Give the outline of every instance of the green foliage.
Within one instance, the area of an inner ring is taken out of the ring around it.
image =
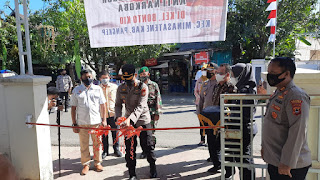
[[[227,38],[226,42],[217,43],[217,47],[222,47],[225,49],[232,49],[234,62],[249,62],[253,59],[262,59],[272,56],[272,43],[267,43],[270,32],[270,28],[265,27],[268,21],[267,17],[270,13],[265,11],[268,6],[267,0],[260,0],[256,1],[248,0],[229,0],[229,7],[227,25]],[[276,45],[276,56],[285,56],[294,57],[295,45],[295,41],[302,38],[305,32],[314,32],[319,27],[319,21],[318,17],[313,10],[314,10],[317,0],[280,0],[278,3],[278,21]]]

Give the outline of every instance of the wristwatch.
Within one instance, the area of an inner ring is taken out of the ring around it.
[[[71,125],[73,126],[78,126],[78,124],[76,123],[74,124]]]

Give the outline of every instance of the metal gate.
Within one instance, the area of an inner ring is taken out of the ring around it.
[[[221,129],[221,178],[222,180],[226,179],[225,174],[225,167],[232,167],[232,175],[229,179],[243,179],[243,169],[247,168],[251,170],[251,179],[254,179],[254,172],[256,173],[255,177],[261,179],[270,179],[267,175],[267,164],[262,159],[260,153],[255,153],[254,145],[254,136],[255,126],[260,130],[264,120],[264,115],[266,111],[266,102],[270,96],[268,95],[256,95],[234,94],[225,94],[220,96],[221,120],[221,126],[235,127],[233,128],[227,128]],[[250,153],[246,155],[243,150],[243,122],[242,124],[243,116],[243,108],[250,108],[250,146]],[[311,104],[311,109],[314,108],[319,112],[317,119],[319,127],[317,142],[318,142],[317,155],[318,153],[318,159],[314,161],[311,169],[310,167],[309,173],[317,173],[316,177],[307,179],[315,179],[320,180],[320,166],[318,166],[320,159],[320,125],[320,106],[316,106]],[[260,142],[258,150],[260,152],[263,133],[261,130],[258,134],[256,141]],[[243,160],[245,158],[253,159],[254,161],[250,163],[244,163]],[[311,100],[315,99],[319,100],[320,96],[311,96]],[[245,102],[251,100],[257,103],[249,104]],[[240,174],[234,171],[235,167],[238,167]],[[227,101],[232,102],[237,101],[237,104],[227,103]]]

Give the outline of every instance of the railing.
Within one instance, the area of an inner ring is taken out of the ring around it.
[[[253,128],[254,124],[260,124],[261,133],[261,137],[260,141],[262,141],[263,132],[261,127],[263,123],[264,119],[264,115],[266,111],[266,104],[265,102],[269,99],[270,95],[257,95],[235,94],[225,94],[220,96],[221,120],[221,126],[232,126],[237,128],[231,129],[225,128],[221,130],[221,179],[224,180],[225,178],[225,167],[232,167],[232,175],[231,179],[235,179],[234,167],[240,168],[240,179],[243,179],[243,168],[251,169],[251,179],[255,179],[254,173],[257,169],[261,169],[261,174],[258,175],[263,179],[267,179],[267,164],[264,163],[260,155],[254,155],[253,133],[254,129]],[[243,108],[251,108],[250,113],[250,121],[251,126],[250,131],[250,145],[251,151],[250,155],[245,155],[243,151],[243,139],[242,135],[243,129]],[[317,173],[317,177],[316,179],[320,180],[320,123],[319,123],[318,137],[317,139],[318,143],[318,147],[317,152],[318,156],[317,161],[314,161],[311,169],[310,167],[309,173]],[[320,106],[315,103],[311,103],[311,108],[316,108],[318,111],[318,122],[320,118]],[[242,158],[247,158],[254,159],[260,163],[244,163]],[[311,95],[311,100],[320,100],[320,95]],[[253,100],[259,103],[251,104],[244,104],[244,102],[249,100]],[[227,103],[224,103],[228,101],[232,102],[232,100],[236,100],[240,103],[235,104]],[[231,158],[234,159],[238,158],[237,162],[234,161],[230,162],[226,160]],[[261,113],[254,114],[254,109]],[[261,117],[261,122],[256,117]]]

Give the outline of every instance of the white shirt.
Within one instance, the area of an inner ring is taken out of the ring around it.
[[[202,71],[200,70],[198,70],[195,77],[195,80],[198,80],[202,75]]]
[[[81,85],[76,87],[73,91],[71,97],[70,104],[71,106],[75,106],[77,107],[76,111],[77,115],[77,124],[80,125],[93,125],[98,124],[102,122],[100,114],[100,105],[106,103],[106,99],[105,98],[102,90],[101,87],[93,84],[92,83],[89,89],[82,84]]]

